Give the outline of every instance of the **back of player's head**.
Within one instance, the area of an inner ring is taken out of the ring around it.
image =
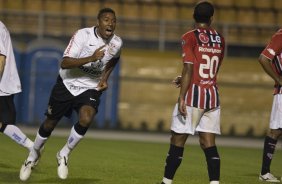
[[[209,23],[211,17],[213,16],[214,12],[214,8],[212,4],[210,2],[206,1],[202,1],[198,3],[197,3],[194,9],[194,13],[193,16],[194,18],[197,23]]]
[[[106,13],[111,13],[115,15],[115,11],[113,9],[109,8],[104,8],[100,10],[97,17],[99,20],[103,14]]]

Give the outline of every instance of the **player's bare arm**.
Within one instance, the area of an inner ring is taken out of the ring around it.
[[[181,115],[185,117],[186,117],[187,113],[186,114],[186,109],[185,98],[188,88],[190,84],[191,79],[193,70],[193,64],[184,63],[184,64],[182,72],[182,77],[180,91],[178,102],[178,110]]]
[[[108,86],[107,82],[109,77],[115,66],[119,60],[119,58],[114,58],[110,60],[106,65],[105,69],[102,74],[101,79],[98,85],[98,91],[102,91],[106,90]]]
[[[4,55],[0,55],[0,80],[4,71],[5,61],[5,56]]]
[[[262,66],[262,67],[267,74],[275,81],[280,85],[282,85],[282,80],[281,76],[280,76],[276,73],[275,72],[272,67],[271,64],[271,60],[264,56],[265,55],[260,55],[259,60],[259,61]]]
[[[76,58],[68,57],[64,57],[61,63],[61,68],[64,69],[69,69],[78,67],[91,62],[95,62],[103,58],[105,50],[104,47],[106,46],[104,45],[99,48],[95,50],[94,54],[88,57],[82,58]]]

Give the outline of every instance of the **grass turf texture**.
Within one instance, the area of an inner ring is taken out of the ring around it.
[[[69,177],[65,180],[60,180],[57,176],[57,165],[55,157],[57,151],[65,144],[66,138],[52,137],[48,140],[41,160],[39,164],[33,172],[31,178],[26,182],[21,182],[18,177],[20,168],[27,155],[27,151],[13,142],[5,136],[0,134],[1,143],[0,162],[0,183],[5,184],[9,183],[14,184],[22,183],[39,184],[62,184],[78,184],[76,183],[86,184],[159,184],[162,178],[165,160],[169,145],[162,143],[148,143],[144,142],[99,140],[86,138],[81,142],[73,152],[69,161]],[[218,147],[221,157],[221,161],[222,165],[221,169],[221,184],[243,184],[241,183],[255,184],[260,183],[258,180],[258,174],[260,169],[262,149],[252,149],[228,147]],[[185,150],[183,162],[176,175],[174,184],[182,184],[186,183],[193,184],[201,184],[208,183],[205,158],[199,146],[192,146],[188,145]],[[278,164],[282,162],[281,150],[278,150],[275,156],[272,165],[272,172],[280,177],[281,173],[281,168]]]

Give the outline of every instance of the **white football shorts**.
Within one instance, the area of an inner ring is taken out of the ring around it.
[[[194,107],[186,106],[187,114],[186,118],[184,120],[184,117],[180,115],[179,111],[178,110],[178,104],[176,104],[173,112],[172,117],[171,130],[177,133],[184,134],[189,134],[194,135],[196,131],[197,132],[206,132],[211,133],[220,134],[220,107],[208,110],[196,108]]]
[[[276,94],[276,96],[275,94],[273,98],[272,109],[270,119],[270,129],[277,129],[282,128],[282,94]]]

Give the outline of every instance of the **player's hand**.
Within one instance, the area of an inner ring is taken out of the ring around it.
[[[105,49],[103,48],[107,45],[104,45],[95,50],[94,54],[92,56],[94,61],[96,61],[101,60],[104,56]]]
[[[178,101],[178,110],[181,116],[185,117],[183,118],[185,119],[187,115],[186,107],[185,100],[181,98],[179,98]]]
[[[177,76],[172,82],[173,85],[177,88],[179,88],[181,86],[181,82],[182,76]]]
[[[98,91],[105,91],[108,87],[108,85],[106,81],[101,81],[98,83],[97,90]]]

